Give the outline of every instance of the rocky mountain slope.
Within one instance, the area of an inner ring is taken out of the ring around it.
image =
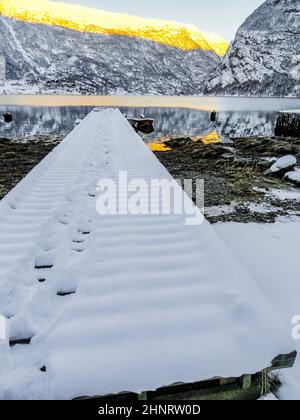
[[[40,92],[98,94],[150,94],[173,95],[188,95],[200,93],[207,74],[213,72],[220,63],[221,59],[216,51],[198,48],[185,50],[153,41],[148,39],[121,35],[102,34],[76,31],[68,28],[26,22],[21,20],[8,18],[0,15],[0,55],[6,60],[6,81],[0,84],[0,92],[5,93],[28,91],[34,93]]]
[[[252,96],[256,95],[277,96],[300,96],[300,0],[268,0],[252,14],[239,29],[235,39],[221,65],[205,86],[204,93]]]
[[[73,4],[49,0],[1,0],[0,5],[0,14],[6,17],[22,20],[31,23],[58,26],[82,32],[111,35],[122,35],[146,39],[170,46],[185,50],[201,49],[207,51],[213,51],[220,55],[224,56],[228,48],[228,43],[215,33],[201,31],[195,25],[177,22],[170,20],[147,18],[121,13],[116,13],[94,8],[79,5],[78,2]]]

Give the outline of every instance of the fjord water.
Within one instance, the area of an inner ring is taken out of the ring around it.
[[[32,96],[22,95],[18,96],[2,95],[0,99],[0,114],[8,111],[13,113],[13,123],[6,124],[0,119],[0,137],[17,138],[40,134],[57,134],[69,132],[74,126],[76,120],[84,118],[95,106],[119,107],[123,113],[130,117],[138,117],[142,114],[147,117],[155,119],[155,132],[148,139],[167,135],[174,135],[201,136],[209,134],[212,130],[209,113],[215,109],[218,113],[217,131],[221,136],[233,138],[247,136],[273,135],[278,111],[286,109],[300,109],[300,99],[274,98],[239,98],[217,97],[165,97],[95,96]]]

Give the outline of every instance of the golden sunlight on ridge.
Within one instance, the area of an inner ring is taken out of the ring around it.
[[[220,56],[224,56],[228,48],[228,43],[217,35],[213,33],[199,31],[195,25],[182,24],[170,21],[148,19],[122,14],[113,13],[81,6],[50,1],[48,0],[0,0],[0,13],[6,17],[17,19],[32,23],[53,25],[84,32],[103,34],[110,34],[141,37],[142,38],[184,50],[201,49],[207,51],[211,50],[215,52]]]

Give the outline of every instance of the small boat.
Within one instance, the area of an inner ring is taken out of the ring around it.
[[[154,119],[147,118],[143,117],[139,118],[127,118],[128,121],[135,130],[136,132],[140,132],[144,134],[150,134],[154,132]]]

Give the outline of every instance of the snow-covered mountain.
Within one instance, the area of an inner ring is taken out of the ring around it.
[[[142,94],[187,95],[201,93],[204,81],[209,73],[213,72],[221,62],[222,51],[226,52],[226,42],[215,35],[204,33],[191,26],[180,26],[174,22],[154,21],[121,15],[116,17],[116,30],[95,26],[91,20],[92,13],[87,14],[87,19],[75,19],[69,11],[70,5],[55,3],[60,6],[53,8],[54,21],[47,24],[48,13],[38,9],[39,4],[49,7],[54,3],[43,0],[39,3],[10,1],[4,0],[0,10],[0,57],[6,61],[6,81],[0,82],[0,93],[42,92],[98,94]],[[79,28],[74,24],[79,21],[85,22]],[[22,9],[23,5],[28,5],[28,13]],[[129,22],[131,26],[124,26],[123,19]],[[103,16],[105,25],[105,12],[101,12],[99,19]],[[21,7],[9,8],[17,4]]]
[[[300,0],[268,0],[250,16],[240,28],[221,65],[209,80],[203,93],[253,96],[257,95],[276,96],[300,96]]]

